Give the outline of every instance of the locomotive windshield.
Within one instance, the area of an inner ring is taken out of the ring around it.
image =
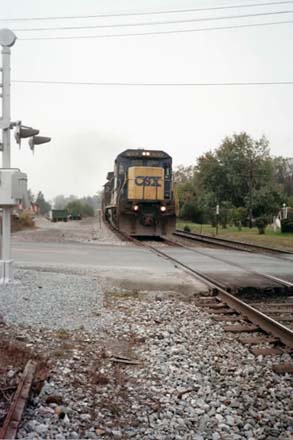
[[[152,167],[161,166],[160,160],[156,159],[145,159],[141,158],[143,159],[133,159],[128,162],[129,164],[130,162],[130,166],[147,166]]]

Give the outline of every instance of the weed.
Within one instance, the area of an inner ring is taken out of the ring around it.
[[[56,331],[56,337],[60,339],[69,339],[70,335],[68,331],[62,328]]]

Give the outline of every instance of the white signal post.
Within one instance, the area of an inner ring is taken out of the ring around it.
[[[30,148],[34,151],[35,145],[38,145],[50,142],[51,137],[38,136],[39,130],[22,125],[21,121],[11,122],[10,101],[10,49],[15,43],[16,37],[12,31],[8,29],[0,29],[0,44],[2,47],[2,66],[0,70],[2,74],[2,81],[0,84],[0,89],[2,101],[2,117],[0,117],[0,128],[2,131],[2,143],[0,143],[0,151],[2,151],[2,168],[0,168],[0,206],[2,209],[2,238],[1,249],[2,253],[0,263],[0,284],[7,284],[13,281],[13,269],[11,255],[11,217],[12,207],[17,205],[20,200],[25,200],[27,193],[27,176],[19,170],[11,168],[10,141],[10,130],[15,126],[15,136],[17,142],[20,146],[22,138],[30,138],[29,141]]]
[[[11,168],[10,142],[10,127],[11,121],[10,98],[10,56],[11,52],[10,47],[12,47],[16,41],[16,37],[13,32],[7,29],[2,29],[0,32],[0,43],[2,47],[2,82],[1,86],[2,90],[2,117],[0,120],[0,128],[2,128],[2,168]],[[2,249],[2,272],[1,279],[2,283],[9,283],[13,278],[12,271],[11,248],[11,207],[6,206],[2,210],[2,241],[1,245]]]

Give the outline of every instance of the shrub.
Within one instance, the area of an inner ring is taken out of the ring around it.
[[[32,214],[28,211],[25,211],[21,213],[13,213],[11,216],[11,231],[14,232],[20,231],[27,228],[33,228],[35,225]],[[0,216],[0,224],[1,226],[2,219]]]
[[[242,225],[245,225],[247,217],[247,209],[245,208],[240,207],[238,208],[234,208],[232,211],[232,217],[234,225],[238,227],[239,231],[240,229],[241,231]]]
[[[187,232],[191,232],[191,230],[189,226],[187,225],[184,226],[184,231]]]
[[[258,217],[255,222],[256,227],[257,227],[259,235],[260,234],[265,234],[265,228],[267,227],[268,223],[268,219],[265,217]]]
[[[19,224],[23,227],[34,227],[35,225],[33,218],[31,213],[27,211],[24,211],[20,214],[19,219]]]
[[[284,233],[292,233],[293,231],[293,219],[283,219],[281,222],[281,232]]]

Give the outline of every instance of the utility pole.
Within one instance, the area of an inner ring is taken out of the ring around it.
[[[253,165],[252,158],[250,155],[249,162],[249,227],[251,230],[252,226],[252,201],[253,183]]]
[[[219,204],[217,204],[216,207],[216,235],[218,235],[219,221],[219,215],[220,213],[219,208]]]
[[[10,48],[14,45],[16,38],[13,32],[7,29],[2,29],[0,32],[0,43],[2,47],[2,97],[2,117],[0,121],[2,132],[2,168],[10,169],[10,127],[11,121],[10,98],[10,58],[11,52]],[[2,257],[2,277],[5,283],[12,280],[11,240],[11,207],[5,205],[2,210],[2,241],[1,245]]]

